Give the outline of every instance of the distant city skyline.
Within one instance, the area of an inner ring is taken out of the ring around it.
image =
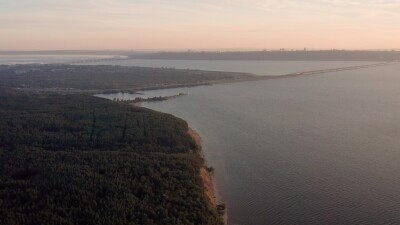
[[[286,50],[295,49],[400,49],[400,0],[249,0],[103,0],[0,0],[0,51],[25,50],[186,50],[256,50],[285,48]]]

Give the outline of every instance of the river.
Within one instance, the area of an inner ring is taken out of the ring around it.
[[[142,103],[144,107],[172,114],[186,120],[202,136],[204,149],[209,165],[215,168],[215,182],[223,201],[227,202],[229,224],[400,224],[400,218],[400,124],[400,65],[390,66],[316,75],[311,76],[188,88],[164,90],[163,93],[172,94],[187,91],[189,95],[163,102]],[[156,95],[151,91],[144,94]]]
[[[157,60],[135,59],[131,59],[129,60],[120,60],[104,62],[87,63],[85,64],[96,65],[105,64],[127,66],[136,66],[147,67],[164,68],[187,69],[197,70],[220,71],[250,73],[261,76],[265,75],[274,76],[289,74],[299,72],[319,70],[355,66],[373,64],[377,62],[344,61],[269,61],[229,60]]]

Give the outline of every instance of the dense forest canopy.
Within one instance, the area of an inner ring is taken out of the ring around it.
[[[42,148],[46,150],[90,150],[94,148],[100,150],[113,150],[126,151],[182,153],[196,149],[193,140],[186,135],[187,125],[185,121],[169,115],[138,107],[131,106],[126,104],[113,102],[103,99],[79,95],[61,95],[57,94],[29,96],[28,94],[16,94],[14,95],[0,96],[0,114],[2,118],[0,122],[0,147],[11,148],[20,145],[28,145],[33,148]]]
[[[196,153],[197,146],[186,132],[188,128],[186,122],[170,115],[128,105],[83,95],[36,95],[20,93],[9,90],[0,90],[0,97],[0,193],[0,224],[94,224],[98,225],[127,224],[221,224],[221,218],[205,196],[199,170],[202,162]]]

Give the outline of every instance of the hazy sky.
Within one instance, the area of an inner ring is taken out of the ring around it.
[[[87,49],[209,49],[232,48],[308,48],[325,49],[336,48],[359,49],[400,48],[400,0],[0,0],[0,50]]]

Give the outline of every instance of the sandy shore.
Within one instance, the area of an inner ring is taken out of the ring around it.
[[[203,164],[200,169],[200,175],[203,181],[203,182],[205,193],[213,207],[217,208],[218,204],[220,204],[220,198],[219,198],[217,190],[213,182],[212,175],[207,169],[207,162],[205,158],[204,153],[202,150],[202,140],[198,133],[196,131],[189,127],[188,132],[188,133],[200,148],[200,152],[199,153],[201,158],[203,162]],[[225,213],[223,217],[224,221],[224,224],[227,224],[227,210],[225,210]]]
[[[204,186],[205,192],[205,193],[209,199],[210,203],[215,207],[217,207],[217,205],[215,191],[214,185],[212,179],[212,174],[211,174],[207,171],[207,167],[205,158],[204,153],[200,150],[200,156],[204,162],[201,168],[200,169],[200,174],[202,178]],[[196,131],[195,131],[191,128],[189,128],[188,133],[200,148],[201,149],[201,142],[202,142],[201,138]]]

